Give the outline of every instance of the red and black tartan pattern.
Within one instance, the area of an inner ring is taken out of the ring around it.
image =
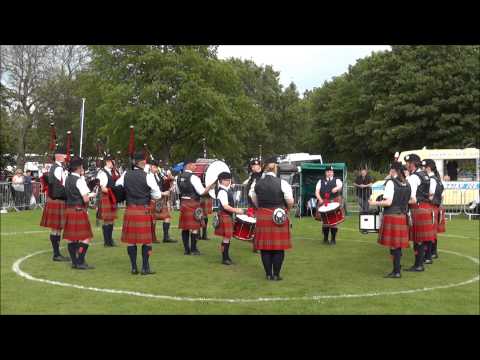
[[[64,228],[65,220],[65,201],[61,200],[55,200],[47,197],[47,201],[43,210],[42,217],[40,224],[40,226],[45,227],[52,228],[50,229],[60,230]]]
[[[163,196],[160,200],[161,204],[161,208],[160,212],[156,212],[155,209],[155,200],[151,200],[151,204],[150,202],[152,215],[154,219],[155,220],[164,220],[172,217],[168,206],[168,198]]]
[[[446,223],[445,212],[445,208],[441,206],[440,207],[434,206],[435,217],[436,223],[436,232],[439,233],[445,233],[446,231]]]
[[[421,242],[430,241],[434,241],[436,237],[436,223],[433,222],[433,208],[431,204],[422,203],[418,206],[414,206],[410,208],[412,216],[412,225],[409,230],[409,240],[417,243]]]
[[[201,207],[200,201],[198,201],[191,199],[181,199],[180,215],[179,220],[179,228],[183,230],[198,230],[205,226],[204,220],[199,221],[195,219],[194,214],[195,209]]]
[[[262,250],[283,250],[292,248],[290,230],[290,223],[288,217],[284,225],[278,225],[274,223],[272,217],[274,209],[264,208],[258,208],[256,212],[255,243],[255,249]]]
[[[336,228],[341,224],[331,225],[333,226],[324,223],[320,213],[317,207],[317,210],[314,217],[315,219],[316,220],[322,222],[322,227]],[[340,205],[340,209],[345,217],[345,210],[343,206],[343,199],[341,195],[339,195],[334,199],[328,202],[333,203],[339,203]]]
[[[114,221],[117,217],[117,213],[116,204],[113,200],[110,194],[106,194],[102,192],[100,196],[100,201],[98,215],[98,219],[100,219],[104,221]],[[109,189],[107,190],[110,192],[113,190]]]
[[[215,229],[214,234],[220,236],[224,238],[232,238],[233,234],[233,220],[229,213],[222,211],[221,210],[218,214],[219,220],[219,226]]]
[[[213,213],[212,206],[213,206],[213,202],[210,196],[204,196],[203,198],[202,196],[200,203],[205,215],[205,216],[209,215]]]
[[[65,211],[65,223],[63,235],[63,238],[68,240],[75,241],[82,241],[86,240],[90,241],[93,237],[93,235],[91,227],[87,210],[85,206],[75,205],[67,205]]]
[[[156,240],[154,224],[150,206],[138,205],[128,205],[124,214],[121,239],[121,242],[131,244],[149,244]]]
[[[403,214],[391,214],[389,215],[383,215],[382,223],[379,232],[378,243],[386,247],[393,248],[409,248],[409,230],[408,226],[407,215]]]

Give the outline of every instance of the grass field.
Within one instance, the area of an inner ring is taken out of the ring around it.
[[[181,241],[175,244],[154,244],[150,267],[158,273],[152,276],[132,276],[125,247],[103,248],[100,227],[94,227],[95,239],[87,255],[87,262],[97,267],[91,271],[77,271],[70,269],[69,264],[52,262],[48,230],[40,227],[41,209],[28,212],[1,214],[1,314],[476,314],[480,314],[479,295],[479,222],[465,219],[455,219],[447,223],[447,233],[439,239],[440,257],[422,273],[403,273],[402,279],[384,279],[383,275],[392,270],[388,250],[376,244],[376,234],[363,235],[358,232],[358,216],[352,215],[341,225],[336,247],[322,246],[320,223],[309,218],[293,220],[293,249],[287,252],[282,274],[284,280],[279,282],[265,281],[259,255],[251,253],[251,244],[234,239],[230,252],[235,265],[228,267],[220,264],[219,241],[209,229],[211,241],[199,241],[199,247],[204,256],[184,256]],[[24,260],[19,268],[35,278],[99,289],[111,289],[175,297],[182,300],[135,296],[131,294],[99,292],[29,280],[13,272],[11,267],[18,259],[43,250],[47,250]],[[412,249],[406,249],[401,263],[405,269],[413,263]],[[120,220],[116,225],[114,237],[119,242],[121,226]],[[180,240],[179,230],[175,227],[170,231],[175,239]],[[185,299],[207,298],[211,300],[189,301]],[[173,227],[179,223],[176,212]],[[161,235],[161,223],[156,232]],[[90,221],[95,224],[93,211]]]

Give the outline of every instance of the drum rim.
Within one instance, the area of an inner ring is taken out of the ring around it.
[[[240,221],[252,224],[256,224],[256,218],[248,216],[249,215],[243,214],[239,214],[241,215],[236,215],[236,219],[239,219]],[[246,221],[246,219],[251,219],[254,221]],[[242,219],[244,218],[245,220]]]
[[[327,205],[324,204],[318,208],[318,211],[321,213],[329,213],[327,212],[338,210],[336,209],[340,208],[340,204],[335,202],[332,202]],[[330,206],[334,206],[329,209],[322,210],[322,208],[326,208]]]

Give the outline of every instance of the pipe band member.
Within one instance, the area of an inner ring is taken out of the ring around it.
[[[105,166],[98,171],[97,177],[101,191],[100,194],[100,201],[98,207],[97,218],[103,221],[102,229],[105,247],[114,247],[115,245],[112,235],[113,234],[114,222],[117,217],[117,208],[116,199],[112,188],[115,184],[115,182],[118,178],[117,174],[113,173],[114,163],[114,158],[108,155],[105,159]]]
[[[261,160],[255,158],[250,160],[249,165],[249,169],[250,175],[243,183],[243,185],[246,185],[246,190],[248,207],[253,209],[254,217],[255,213],[256,207],[251,198],[249,194],[251,190],[255,185],[257,180],[261,178],[263,174],[262,168],[262,164]],[[255,254],[258,252],[255,246],[255,242],[253,238],[252,245],[252,250]]]
[[[402,248],[409,248],[409,231],[407,217],[408,205],[411,195],[411,188],[405,177],[403,166],[400,162],[393,162],[390,167],[390,177],[386,183],[382,201],[369,200],[370,206],[380,206],[384,207],[383,218],[379,233],[378,242],[381,245],[390,248],[390,253],[393,264],[393,271],[385,276],[387,278],[401,278],[401,266],[400,261],[402,254]]]
[[[62,230],[64,228],[65,218],[65,203],[66,199],[65,186],[65,181],[68,175],[68,171],[65,169],[66,149],[62,146],[57,146],[57,147],[54,153],[55,161],[51,167],[46,178],[48,186],[47,199],[46,204],[43,210],[40,226],[50,228],[51,230],[50,239],[53,251],[53,261],[70,261],[70,258],[62,255],[59,250]]]
[[[421,163],[430,178],[429,199],[433,207],[435,226],[434,225],[435,233],[435,237],[434,241],[427,243],[427,247],[425,249],[426,256],[425,263],[429,264],[433,263],[433,258],[438,258],[437,246],[438,242],[438,233],[445,233],[445,210],[442,205],[444,186],[433,159],[426,159]]]
[[[154,227],[156,230],[156,220],[160,220],[163,221],[163,243],[176,243],[177,241],[172,239],[169,234],[171,219],[170,198],[170,193],[171,182],[173,179],[171,173],[164,173],[160,172],[160,161],[154,160],[150,165],[150,170],[154,177],[159,187],[163,193],[169,194],[165,196],[162,196],[161,203],[161,208],[160,212],[155,211],[155,203],[152,199],[151,206],[152,204],[152,212],[154,216]],[[155,238],[154,242],[158,243],[159,241]]]
[[[221,249],[222,255],[222,264],[226,265],[230,265],[233,263],[229,255],[229,249],[233,232],[233,214],[244,214],[243,209],[234,207],[234,199],[233,192],[230,188],[232,176],[229,172],[223,172],[218,175],[219,187],[216,193],[216,196],[219,202],[218,214],[219,220],[219,224],[215,231],[215,235],[222,237]]]
[[[278,167],[278,162],[276,157],[265,160],[264,171],[265,176],[257,180],[255,185],[250,192],[250,196],[257,209],[256,213],[255,244],[255,248],[261,251],[261,256],[267,280],[273,280],[277,281],[282,280],[280,273],[285,255],[285,250],[292,248],[290,229],[290,222],[288,216],[284,223],[280,225],[273,222],[273,212],[278,208],[284,208],[288,214],[288,211],[293,205],[293,193],[290,184],[286,181],[277,177]]]
[[[138,274],[136,258],[137,258],[137,244],[142,244],[142,267],[141,274],[146,275],[155,274],[150,267],[149,261],[152,251],[152,242],[155,237],[155,232],[153,218],[150,205],[150,199],[160,200],[162,196],[167,194],[161,192],[155,179],[152,173],[148,173],[144,170],[146,163],[145,157],[143,151],[139,151],[134,154],[134,165],[132,170],[128,170],[117,180],[116,185],[124,188],[127,206],[124,215],[121,241],[127,244],[127,252],[129,256],[131,264],[131,273],[134,275]]]
[[[316,187],[315,193],[317,200],[317,210],[328,198],[328,202],[335,202],[339,203],[342,208],[342,198],[341,193],[343,185],[342,181],[338,178],[334,176],[334,171],[333,166],[328,166],[325,171],[325,178],[321,179],[317,182]],[[337,225],[332,226],[322,223],[322,229],[324,237],[323,243],[327,245],[336,245],[336,235],[338,231]],[[329,232],[331,232],[331,242],[328,241]]]
[[[94,266],[90,266],[85,262],[85,258],[90,242],[93,238],[93,235],[89,218],[87,205],[92,197],[96,196],[96,193],[91,193],[83,176],[84,171],[82,158],[75,157],[70,161],[69,168],[70,173],[67,177],[65,183],[66,198],[65,223],[63,237],[68,243],[68,247],[73,269],[84,270],[94,269]]]
[[[405,271],[421,272],[424,271],[424,243],[435,239],[433,207],[429,199],[430,178],[426,172],[421,169],[421,160],[419,156],[415,154],[408,154],[404,159],[407,165],[410,175],[407,179],[411,187],[411,197],[409,202],[409,206],[411,214],[411,224],[409,234],[409,240],[414,242],[414,246],[415,262],[413,266]]]
[[[189,159],[184,161],[185,165],[185,171],[178,177],[177,182],[176,189],[180,196],[180,210],[179,227],[182,231],[182,239],[184,247],[184,255],[199,255],[201,254],[197,246],[198,232],[204,225],[204,218],[203,213],[199,221],[195,216],[196,209],[201,209],[200,197],[206,195],[215,183],[210,184],[206,187],[203,186],[199,177],[194,174],[195,168],[194,160]]]

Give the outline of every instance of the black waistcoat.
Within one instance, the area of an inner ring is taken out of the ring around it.
[[[66,197],[65,188],[62,183],[62,182],[57,179],[54,175],[56,168],[60,167],[58,164],[54,163],[52,167],[50,169],[48,177],[48,190],[49,196],[53,199],[67,200],[66,199]]]
[[[281,179],[270,175],[267,175],[263,178],[256,180],[256,184],[254,190],[256,194],[259,208],[273,208],[284,207],[286,206],[283,193],[281,187]]]
[[[234,198],[232,189],[226,190],[223,188],[219,188],[216,195],[218,199],[218,193],[219,195],[220,191],[224,191],[227,193],[228,201],[228,205],[232,207],[234,207]],[[220,211],[224,211],[230,214],[231,214],[230,212],[226,211],[220,201],[218,203],[218,207]]]
[[[68,175],[65,182],[66,202],[67,205],[84,205],[84,201],[82,196],[76,185],[78,183],[76,182],[80,180],[80,177],[79,177],[72,174]]]
[[[320,195],[323,200],[325,198],[325,194],[329,193],[329,199],[331,199],[335,198],[339,196],[340,192],[332,193],[332,189],[336,187],[336,182],[337,178],[333,177],[331,181],[327,181],[326,178],[321,179],[321,182]]]
[[[428,175],[425,171],[421,170],[421,171],[414,172],[411,176],[415,176],[414,175],[418,176],[421,182],[419,186],[417,188],[416,194],[416,198],[418,203],[425,202],[429,202],[429,193],[430,179]]]
[[[124,179],[124,186],[126,193],[126,199],[127,205],[145,205],[149,204],[150,200],[150,194],[151,190],[147,183],[146,179],[147,173],[142,169],[135,169],[126,172]]]
[[[200,200],[200,195],[198,195],[194,187],[191,182],[191,176],[194,174],[189,172],[184,172],[178,177],[177,181],[179,190],[180,190],[180,197],[189,197],[192,199],[196,200]]]
[[[436,180],[436,187],[434,195],[432,200],[432,204],[437,205],[435,206],[440,206],[442,202],[442,195],[444,190],[444,186],[440,179],[433,175],[429,178],[434,179],[435,182]]]
[[[114,186],[115,182],[114,182],[112,177],[110,173],[106,170],[104,168],[100,169],[106,174],[108,181],[107,179],[107,183],[106,187],[108,188],[112,188],[110,187]]]
[[[398,179],[394,178],[387,181],[392,181],[394,185],[394,194],[391,206],[384,208],[384,214],[406,214],[408,210],[408,202],[411,196],[411,188],[409,183],[401,183]]]

